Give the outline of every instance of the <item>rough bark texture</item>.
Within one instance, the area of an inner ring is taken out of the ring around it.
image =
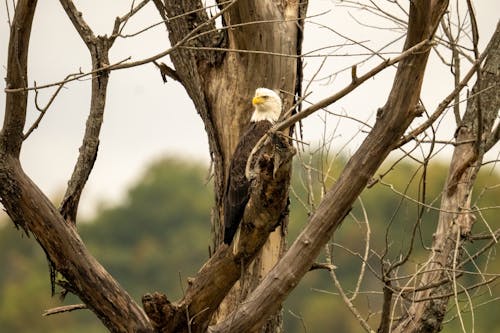
[[[328,192],[307,225],[290,248],[243,304],[236,309],[226,320],[209,328],[209,332],[241,332],[261,326],[269,314],[273,313],[302,277],[309,269],[320,251],[347,214],[353,203],[415,116],[414,111],[417,104],[429,51],[427,50],[404,59],[399,65],[390,95],[373,128],[358,150],[349,161],[337,181]],[[407,49],[421,41],[432,37],[440,19],[447,6],[447,1],[412,1],[410,9],[408,32],[405,47]]]
[[[481,80],[476,83],[472,90],[473,97],[468,100],[466,111],[462,119],[456,138],[457,145],[454,150],[447,179],[443,189],[441,204],[441,210],[429,260],[430,264],[426,268],[427,273],[423,275],[418,290],[423,290],[406,295],[413,299],[428,299],[430,300],[414,303],[392,331],[397,333],[438,332],[442,329],[442,324],[454,286],[453,280],[458,278],[460,274],[457,270],[463,258],[463,247],[466,243],[476,218],[471,210],[471,198],[474,182],[481,165],[486,143],[493,137],[492,127],[500,108],[500,90],[497,85],[500,80],[500,26],[498,26],[491,42],[491,47],[481,71]],[[478,128],[482,128],[483,133],[481,142],[477,142]],[[478,119],[482,119],[482,125],[478,127]],[[480,111],[482,116],[478,117]]]
[[[20,1],[17,6],[10,31],[10,35],[8,51],[8,63],[6,81],[6,88],[27,87],[28,83],[27,70],[27,61],[32,22],[37,2],[36,0],[30,1]],[[26,119],[26,112],[28,91],[6,94],[6,111],[4,115],[4,124],[0,137],[2,159],[7,154],[11,155],[15,158],[19,158],[23,137],[23,131]]]

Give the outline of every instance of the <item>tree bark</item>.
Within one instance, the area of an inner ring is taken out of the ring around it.
[[[28,86],[27,67],[27,59],[33,18],[37,2],[36,0],[29,1],[20,1],[16,8],[10,31],[10,36],[8,50],[8,63],[6,81],[6,88],[15,88],[19,87],[24,88]],[[8,154],[18,159],[23,141],[23,131],[26,118],[26,112],[28,92],[26,91],[19,92],[6,94],[6,111],[4,117],[4,125],[0,134],[0,152],[3,157]]]
[[[450,164],[448,176],[442,192],[441,209],[428,264],[417,288],[418,292],[407,293],[406,296],[415,300],[428,300],[413,303],[391,332],[439,332],[442,328],[442,323],[447,310],[450,297],[456,292],[456,280],[460,275],[458,270],[463,259],[463,247],[467,242],[473,225],[476,219],[471,209],[471,196],[475,180],[481,165],[486,146],[495,134],[492,128],[500,107],[500,91],[497,86],[500,79],[500,24],[497,28],[490,42],[491,46],[481,71],[481,80],[476,82],[472,90],[472,98],[468,99],[466,111],[460,123],[456,138],[456,146]],[[482,128],[481,142],[477,141],[479,128]],[[482,119],[482,125],[478,126],[478,119]],[[482,112],[482,117],[478,117],[478,112]]]

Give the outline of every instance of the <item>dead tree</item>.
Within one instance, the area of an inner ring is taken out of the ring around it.
[[[111,36],[95,36],[71,0],[59,0],[90,52],[93,67],[91,73],[76,74],[57,84],[60,88],[68,80],[92,74],[92,101],[80,155],[60,210],[56,208],[23,171],[19,158],[20,149],[31,130],[24,133],[28,92],[39,89],[28,85],[27,58],[31,27],[37,0],[21,0],[17,3],[10,34],[7,80],[5,120],[0,136],[0,199],[14,224],[35,237],[45,252],[52,268],[65,278],[54,281],[76,295],[94,312],[111,332],[248,332],[261,331],[274,332],[279,329],[279,317],[269,320],[279,310],[280,305],[311,267],[319,253],[349,212],[354,202],[390,152],[409,138],[402,135],[421,111],[418,104],[424,73],[435,32],[448,4],[446,0],[411,1],[406,39],[402,54],[386,60],[359,77],[353,67],[351,83],[330,96],[295,114],[289,113],[273,127],[262,141],[250,198],[242,223],[240,240],[233,248],[221,244],[223,224],[223,194],[230,157],[250,116],[249,100],[255,88],[262,86],[281,90],[284,100],[284,111],[289,111],[301,95],[301,51],[302,29],[307,4],[295,1],[260,1],[246,0],[218,2],[219,12],[210,18],[201,1],[153,1],[168,30],[171,48],[159,54],[140,61],[109,64],[107,53],[117,36],[123,23],[149,2],[143,0],[123,16],[117,18]],[[162,75],[180,81],[188,93],[205,125],[214,169],[215,206],[213,211],[214,251],[190,283],[182,299],[174,302],[160,292],[143,296],[144,311],[90,254],[77,233],[75,222],[79,198],[96,158],[108,76],[115,70],[153,62],[168,54],[175,68],[157,63]],[[287,133],[295,123],[338,100],[384,69],[395,64],[399,65],[387,101],[379,110],[375,124],[312,216],[307,226],[284,254],[281,227],[286,221],[291,162],[294,152]],[[450,175],[449,196],[460,193],[459,202],[466,202],[468,188],[460,189],[456,182],[471,175],[468,170],[480,161],[481,154],[498,136],[498,125],[494,136],[483,140],[481,135],[491,129],[487,112],[475,112],[483,117],[475,125],[464,117],[465,128],[458,134],[480,138],[474,148]],[[243,291],[233,295],[229,292],[243,276],[247,282],[242,285]],[[480,84],[489,83],[486,71]],[[455,228],[455,235],[461,235],[464,230]],[[223,26],[214,24],[219,17]],[[477,66],[485,59],[478,57]]]

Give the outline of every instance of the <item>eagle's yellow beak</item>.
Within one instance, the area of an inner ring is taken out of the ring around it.
[[[262,104],[264,102],[264,98],[261,96],[255,96],[252,100],[252,104],[255,105]]]

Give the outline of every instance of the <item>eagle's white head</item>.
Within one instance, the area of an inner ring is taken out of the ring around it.
[[[274,91],[270,89],[264,88],[256,88],[255,95],[252,100],[252,104],[254,105],[255,109],[251,118],[252,122],[267,120],[274,124],[278,120],[282,110],[282,104],[281,99],[278,94]]]

